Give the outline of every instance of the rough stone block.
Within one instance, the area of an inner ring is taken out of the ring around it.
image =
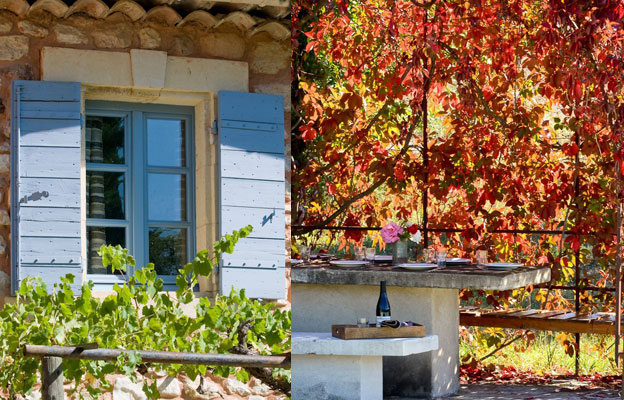
[[[4,299],[4,295],[8,295],[10,291],[10,287],[11,283],[9,275],[1,271],[0,272],[0,300]]]
[[[102,29],[94,32],[92,35],[95,46],[101,48],[127,48],[131,46],[134,32],[131,24],[121,23],[113,26],[107,25]]]
[[[212,33],[205,36],[200,39],[200,44],[202,51],[202,53],[208,56],[230,59],[239,59],[243,57],[245,53],[245,40],[240,36],[233,33]]]
[[[56,36],[58,41],[65,44],[84,44],[88,43],[88,38],[78,29],[72,26],[63,24],[58,24],[54,26],[54,32]]]
[[[225,389],[228,393],[233,395],[236,394],[240,396],[246,397],[251,395],[251,391],[248,386],[241,382],[237,380],[231,378],[224,381],[224,385]]]
[[[161,43],[161,37],[157,30],[147,27],[140,30],[139,33],[140,47],[146,49],[154,49],[160,47]]]
[[[28,52],[29,48],[29,39],[24,36],[20,36],[15,35],[11,36],[0,37],[0,61],[15,61],[20,59],[25,56]]]
[[[259,42],[253,50],[252,49],[250,68],[251,72],[266,74],[274,74],[283,69],[290,67],[290,48],[281,45],[275,42]]]
[[[173,54],[182,56],[186,56],[192,54],[194,50],[194,45],[193,40],[186,36],[181,35],[173,38],[172,45],[170,50]]]
[[[177,378],[171,377],[165,377],[157,380],[158,389],[162,398],[169,399],[176,398],[181,396],[181,392],[180,383]]]
[[[270,394],[271,390],[267,385],[256,379],[252,379],[249,383],[249,387],[251,391],[254,395],[267,396]]]
[[[147,397],[143,391],[141,385],[134,383],[127,377],[121,377],[116,380],[113,390],[113,400],[147,400]]]
[[[7,33],[11,31],[13,26],[13,25],[12,21],[4,17],[0,17],[0,33]]]
[[[8,154],[0,154],[0,173],[9,173],[10,171],[10,155]],[[2,52],[1,48],[0,50],[0,54]],[[1,37],[0,39],[0,44],[1,42]]]
[[[49,32],[47,28],[28,20],[23,20],[18,22],[18,28],[20,32],[29,36],[40,38],[47,36]]]

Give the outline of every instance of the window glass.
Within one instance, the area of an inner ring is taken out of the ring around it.
[[[152,221],[186,221],[186,179],[185,175],[160,173],[148,173],[148,218]]]
[[[86,122],[86,161],[94,163],[125,164],[124,145],[125,118],[119,117],[110,117],[88,116]]]
[[[124,173],[112,172],[88,171],[86,175],[87,185],[87,218],[125,219],[125,197],[124,199],[125,184]]]
[[[179,269],[186,263],[187,257],[187,239],[186,229],[152,227],[149,230],[149,262],[154,263],[156,270],[159,275],[173,275],[177,274]]]
[[[193,184],[193,160],[187,160],[187,154],[193,154],[192,147],[193,138],[191,121],[192,109],[185,107],[88,101],[85,136],[86,177],[87,273],[95,275],[92,280],[106,284],[111,280],[96,275],[111,275],[111,268],[103,268],[101,260],[97,253],[102,245],[120,245],[128,249],[136,261],[136,268],[141,268],[149,262],[153,262],[158,274],[162,276],[167,285],[173,284],[178,271],[186,263],[193,250],[193,210],[190,195]]]
[[[186,163],[185,158],[185,149],[186,145],[185,140],[185,120],[164,119],[148,118],[147,123],[147,137],[148,165],[153,166],[180,167],[184,167]]]
[[[105,268],[102,265],[102,260],[98,253],[102,245],[121,245],[122,247],[126,247],[126,229],[123,227],[103,227],[89,226],[87,229],[87,249],[88,253],[87,268],[87,272],[90,274],[111,274],[111,267]]]

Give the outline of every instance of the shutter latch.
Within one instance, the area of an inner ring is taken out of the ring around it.
[[[29,201],[35,201],[39,200],[43,197],[47,198],[49,196],[49,192],[45,191],[41,192],[38,191],[33,193],[29,196],[24,196],[24,197],[20,199],[20,204],[24,204],[28,202]]]

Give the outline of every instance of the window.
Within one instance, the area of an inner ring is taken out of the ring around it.
[[[194,229],[193,122],[193,108],[123,103],[93,102],[87,101],[86,106],[86,121],[84,143],[86,167],[87,261],[86,265],[89,278],[98,283],[111,283],[121,278],[111,274],[110,268],[104,268],[97,252],[102,244],[120,245],[129,249],[134,256],[138,268],[149,262],[155,263],[156,270],[166,283],[173,284],[175,274],[195,253]]]
[[[168,290],[175,288],[172,273],[194,254],[197,246],[208,248],[218,237],[248,224],[255,228],[251,236],[239,241],[233,253],[223,255],[218,270],[219,291],[227,295],[231,288],[244,289],[250,298],[282,298],[285,294],[284,109],[282,96],[225,91],[214,94],[172,90],[159,98],[194,106],[183,107],[92,101],[88,98],[111,98],[142,99],[124,91],[111,95],[111,89],[84,86],[79,82],[17,81],[12,81],[11,134],[11,284],[13,294],[25,278],[41,277],[49,290],[67,274],[74,274],[73,290],[79,294],[85,277],[95,282],[97,290],[107,290],[121,278],[103,269],[97,256],[87,249],[97,250],[102,243],[123,244],[133,252],[139,267],[154,260]],[[218,132],[195,127],[208,127],[213,117],[217,119]]]

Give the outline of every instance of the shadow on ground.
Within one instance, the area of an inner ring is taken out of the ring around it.
[[[524,385],[502,384],[470,384],[461,386],[461,390],[454,396],[446,397],[443,399],[456,400],[565,400],[585,400],[620,399],[618,390],[602,389],[574,388],[569,386],[565,387],[554,385]]]

